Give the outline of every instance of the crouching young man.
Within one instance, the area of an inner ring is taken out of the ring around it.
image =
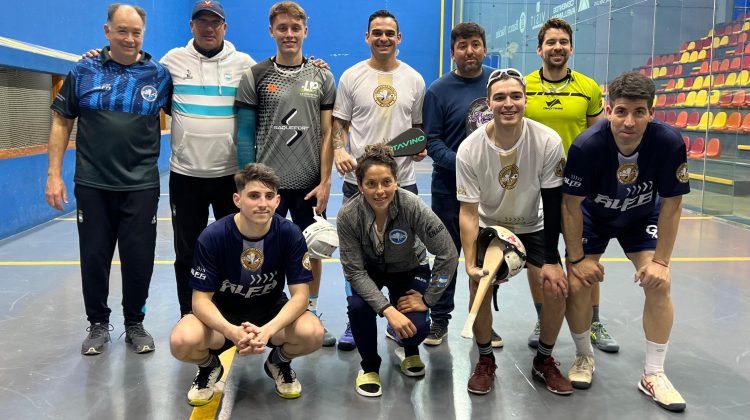
[[[322,346],[323,328],[317,317],[307,310],[310,282],[312,278],[305,240],[299,228],[291,222],[275,214],[281,198],[277,195],[279,179],[270,168],[262,164],[251,164],[234,176],[237,190],[233,197],[239,212],[209,225],[201,234],[196,245],[191,280],[193,313],[182,318],[173,330],[170,342],[172,354],[179,360],[198,365],[198,371],[188,394],[189,403],[196,406],[206,404],[212,399],[216,382],[221,378],[224,369],[217,356],[234,345],[241,356],[264,354],[267,347],[272,349],[264,365],[265,373],[275,381],[276,393],[283,398],[298,398],[301,393],[301,385],[290,365],[292,359],[315,351]],[[291,295],[289,299],[284,292],[285,280]]]

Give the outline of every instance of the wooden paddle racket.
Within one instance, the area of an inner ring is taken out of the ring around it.
[[[418,154],[426,148],[427,140],[423,131],[418,128],[410,128],[397,136],[386,144],[393,147],[394,157],[403,157]]]
[[[489,274],[481,278],[478,285],[475,297],[468,316],[461,333],[462,337],[469,339],[473,338],[473,325],[486,294],[492,282],[503,263],[504,250],[500,241],[494,238],[488,247],[484,256],[483,270],[487,270]]]

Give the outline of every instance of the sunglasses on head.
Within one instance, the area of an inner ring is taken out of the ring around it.
[[[519,70],[512,68],[501,69],[495,70],[491,73],[487,84],[487,88],[496,81],[506,78],[512,78],[520,81],[525,88],[526,82],[523,75],[521,74]]]

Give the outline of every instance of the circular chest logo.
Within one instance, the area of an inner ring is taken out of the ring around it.
[[[485,96],[474,100],[469,106],[466,119],[466,136],[470,135],[474,131],[479,127],[494,119],[494,117],[492,112],[487,105]]]
[[[392,86],[388,85],[380,85],[375,88],[373,93],[373,97],[375,101],[379,106],[384,107],[390,107],[395,103],[397,96],[396,90]]]
[[[408,237],[407,233],[403,230],[399,229],[393,229],[389,234],[389,239],[391,243],[398,245],[402,244],[406,241]]]
[[[242,253],[240,258],[242,266],[246,269],[250,271],[257,271],[262,264],[264,259],[263,252],[256,248],[246,248]]]
[[[519,169],[516,164],[512,164],[502,168],[499,174],[498,179],[500,184],[504,189],[509,190],[513,189],[517,186],[519,175]]]
[[[682,163],[678,168],[676,172],[676,176],[679,182],[683,183],[687,183],[689,180],[689,174],[688,170],[687,163]]]
[[[632,184],[637,179],[639,172],[637,163],[625,163],[620,166],[617,170],[617,177],[618,181],[622,184]]]
[[[566,159],[565,158],[561,158],[555,168],[555,175],[559,177],[563,177],[566,163]]]
[[[149,102],[153,102],[157,99],[158,95],[158,93],[155,87],[149,85],[145,86],[141,89],[141,95],[143,99]]]

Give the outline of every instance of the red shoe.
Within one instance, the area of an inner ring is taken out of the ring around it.
[[[545,383],[547,390],[558,395],[569,395],[574,392],[571,382],[563,376],[557,367],[559,364],[555,362],[554,358],[550,356],[541,364],[532,363],[532,376],[538,380]]]
[[[468,391],[475,394],[483,395],[488,393],[491,391],[495,376],[496,365],[490,357],[480,356],[473,373],[468,382]]]

